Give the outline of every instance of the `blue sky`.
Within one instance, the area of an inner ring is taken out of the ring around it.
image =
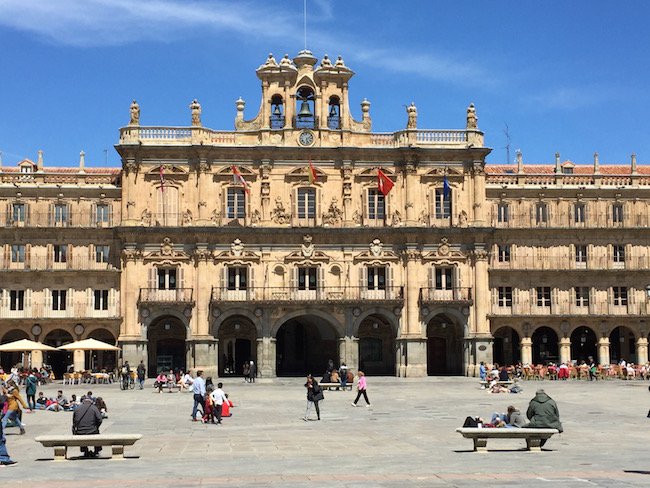
[[[375,131],[395,131],[406,127],[405,105],[414,101],[418,107],[420,129],[464,128],[466,106],[474,101],[487,145],[493,148],[489,163],[505,163],[506,123],[511,138],[511,160],[519,147],[528,163],[552,163],[556,152],[577,163],[590,163],[595,150],[603,163],[629,163],[630,153],[636,152],[640,164],[650,164],[648,127],[650,72],[649,40],[650,1],[468,1],[308,0],[308,47],[317,57],[341,55],[356,74],[350,82],[351,108],[358,119],[361,99],[368,97]],[[260,104],[260,87],[254,71],[272,51],[278,60],[286,53],[293,57],[303,46],[303,0],[0,0],[0,148],[6,166],[44,150],[46,166],[76,166],[80,149],[86,152],[87,165],[104,166],[106,148],[108,166],[120,165],[112,145],[118,141],[118,128],[128,122],[130,101],[135,98],[140,103],[142,125],[189,125],[189,104],[194,97],[202,103],[204,126],[226,131],[234,128],[235,100],[240,96],[247,100],[246,119],[254,116]]]

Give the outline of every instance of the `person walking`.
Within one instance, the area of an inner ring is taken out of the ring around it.
[[[366,407],[370,407],[371,405],[368,398],[367,393],[367,385],[365,375],[363,371],[358,371],[358,381],[357,388],[358,392],[355,400],[352,404],[352,406],[356,407],[359,400],[362,394],[366,402]]]
[[[248,361],[245,361],[243,365],[242,373],[244,377],[245,382],[249,382],[250,370],[250,365]]]
[[[249,374],[250,382],[254,384],[256,376],[257,375],[256,366],[253,360],[250,360],[249,367]]]
[[[139,386],[140,391],[144,388],[144,384],[146,376],[146,368],[143,362],[143,360],[142,359],[137,367],[137,374]]]
[[[6,438],[4,434],[4,425],[0,422],[0,466],[12,466],[18,463],[11,459],[8,453],[6,446]],[[4,393],[4,389],[0,387],[0,412],[2,412],[7,398],[6,394]]]
[[[212,402],[213,414],[216,418],[218,424],[222,424],[222,415],[223,411],[222,409],[224,402],[228,401],[223,390],[223,385],[220,381],[217,385],[217,387],[210,395]]]
[[[29,408],[20,394],[18,387],[15,382],[11,382],[9,385],[7,397],[7,410],[1,421],[3,433],[6,428],[8,421],[13,420],[19,426],[21,435],[25,435],[25,425],[21,422],[22,412],[20,406],[24,408]]]
[[[202,377],[204,371],[200,370],[197,372],[197,376],[194,380],[192,387],[194,402],[192,413],[192,421],[197,421],[196,417],[198,408],[200,406],[203,415],[204,408],[204,404],[206,392],[206,386],[205,381]]]
[[[35,374],[35,370],[31,370],[29,374],[26,379],[26,391],[27,403],[30,411],[34,412],[35,408],[36,393],[38,382],[38,380]]]
[[[320,386],[315,378],[311,374],[307,376],[307,381],[304,386],[306,387],[307,391],[307,403],[305,415],[303,418],[304,421],[308,421],[310,412],[312,405],[314,405],[317,416],[317,420],[321,420],[320,415],[319,405],[319,401],[324,400],[324,395]]]
[[[78,408],[76,408],[73,414],[72,425],[72,431],[73,435],[95,435],[99,434],[99,427],[102,422],[102,416],[100,411],[94,403],[91,397],[86,396]],[[97,457],[102,448],[101,446],[95,446],[92,452],[86,445],[79,448],[85,457]]]

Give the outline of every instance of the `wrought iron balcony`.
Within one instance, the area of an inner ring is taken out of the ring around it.
[[[150,304],[161,303],[171,304],[178,303],[193,303],[193,288],[160,289],[154,288],[141,288],[138,300],[138,303],[152,303]]]
[[[420,303],[465,303],[470,304],[472,301],[472,289],[468,287],[455,287],[450,289],[424,288],[420,288]]]
[[[379,290],[371,289],[364,287],[322,287],[314,289],[300,289],[293,287],[250,287],[245,289],[233,290],[222,287],[213,287],[211,301],[215,303],[222,302],[243,302],[247,301],[262,302],[361,302],[376,301],[383,302],[390,301],[398,303],[403,302],[403,287],[395,286]]]

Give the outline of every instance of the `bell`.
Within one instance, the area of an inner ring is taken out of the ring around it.
[[[329,116],[332,117],[336,117],[338,114],[338,106],[336,105],[331,105],[330,108]]]
[[[281,111],[280,106],[279,104],[275,104],[273,110],[273,115],[276,116],[280,116],[282,115]]]
[[[309,118],[313,116],[310,109],[309,104],[306,100],[301,103],[301,108],[298,115],[299,118]]]

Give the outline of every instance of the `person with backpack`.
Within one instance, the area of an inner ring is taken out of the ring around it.
[[[146,368],[142,360],[141,360],[138,366],[137,367],[137,375],[139,386],[140,391],[144,388],[144,384],[146,375]]]

